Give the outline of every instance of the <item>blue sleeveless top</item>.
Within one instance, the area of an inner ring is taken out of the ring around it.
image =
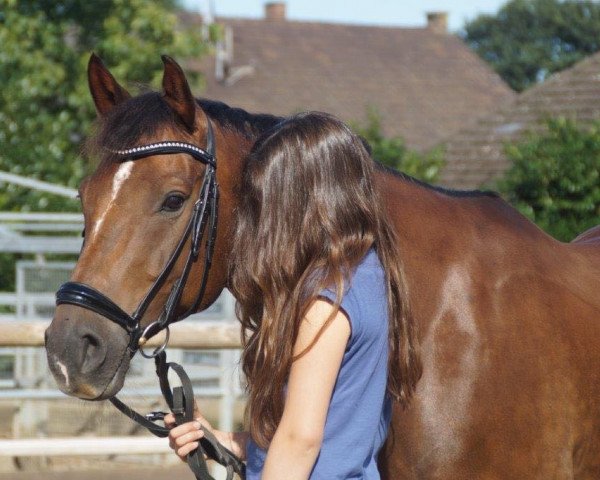
[[[376,465],[377,455],[386,438],[391,416],[391,401],[386,392],[388,352],[388,321],[387,296],[384,271],[375,250],[371,249],[356,268],[342,298],[341,307],[351,323],[351,334],[345,351],[327,415],[321,449],[310,476],[311,480],[359,479],[366,480],[379,480],[380,476]],[[247,480],[260,480],[267,452],[260,449],[251,438],[247,445]],[[322,296],[335,302],[336,293],[328,289],[321,292]]]

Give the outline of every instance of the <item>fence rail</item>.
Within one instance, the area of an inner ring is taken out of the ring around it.
[[[58,439],[34,439],[0,440],[0,456],[10,457],[57,456],[104,455],[129,454],[148,454],[167,453],[171,452],[167,440],[163,438],[145,437],[135,436],[137,437],[111,437],[107,438],[87,437],[62,438]]]
[[[106,437],[37,438],[31,439],[16,438],[0,441],[0,457],[32,457],[41,456],[45,457],[66,456],[164,454],[171,452],[166,439],[141,436],[112,436]],[[240,349],[240,329],[238,324],[220,321],[204,320],[200,322],[193,321],[171,325],[171,334],[170,347],[182,349]],[[44,347],[44,332],[50,321],[25,321],[15,320],[0,322],[0,347]],[[233,404],[236,390],[229,384],[220,388],[204,389],[203,395],[222,398],[219,426],[225,429],[231,429],[233,425]],[[36,399],[41,400],[64,396],[48,390],[33,391],[29,390],[5,396],[5,400],[12,396],[26,403]],[[131,395],[158,393],[158,389],[152,388],[134,392],[123,392],[125,396]],[[149,347],[158,345],[162,340],[162,335],[148,342]],[[224,473],[218,469],[212,472],[214,478],[225,478]],[[223,388],[231,390],[226,396]]]
[[[75,189],[30,178],[3,171],[0,171],[0,181],[10,183],[37,190],[55,194],[65,197],[74,199],[77,195],[77,190]]]
[[[236,349],[241,347],[240,338],[240,329],[238,324],[220,322],[203,321],[201,322],[181,322],[170,327],[171,333],[169,346],[173,348],[188,349]],[[18,321],[4,321],[0,323],[0,347],[44,347],[44,332],[51,322],[47,321]],[[148,341],[148,347],[159,346],[164,338],[162,334]]]

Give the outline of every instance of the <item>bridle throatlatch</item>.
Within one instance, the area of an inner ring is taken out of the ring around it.
[[[193,420],[194,399],[191,381],[180,365],[166,361],[165,349],[169,339],[169,325],[185,318],[196,311],[201,303],[206,289],[216,237],[218,208],[218,188],[216,174],[215,140],[211,122],[207,117],[207,131],[206,150],[188,143],[175,141],[163,141],[112,152],[119,161],[134,161],[151,156],[183,153],[204,164],[206,168],[198,198],[194,204],[191,217],[180,240],[157,278],[131,315],[127,313],[108,297],[91,286],[77,282],[67,282],[60,286],[56,294],[56,304],[71,304],[90,310],[116,323],[126,330],[130,338],[128,348],[132,357],[138,349],[146,358],[155,358],[156,368],[162,393],[178,424]],[[188,455],[188,464],[198,480],[212,480],[204,456],[214,459],[227,468],[227,480],[232,479],[234,471],[244,479],[245,467],[242,461],[217,441],[213,434],[205,429],[198,448]],[[147,309],[167,280],[189,240],[190,249],[181,274],[174,283],[159,319],[143,327],[141,321]],[[205,245],[204,265],[199,290],[191,307],[181,315],[177,313],[183,292],[193,265],[198,259],[203,240]],[[145,416],[134,411],[115,396],[109,400],[123,413],[159,437],[167,437],[169,429],[153,423],[164,418],[164,412],[154,412]],[[143,347],[147,340],[164,329],[167,335],[164,343],[150,354],[144,352]],[[171,390],[167,376],[169,368],[173,370],[181,380],[181,386]]]

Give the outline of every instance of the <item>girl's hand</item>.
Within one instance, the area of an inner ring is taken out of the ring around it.
[[[204,437],[204,432],[200,428],[210,431],[220,443],[244,461],[246,457],[246,445],[249,438],[248,432],[226,432],[215,429],[200,412],[196,403],[194,405],[194,421],[177,426],[176,425],[174,414],[167,414],[164,419],[165,426],[170,429],[169,438],[169,445],[179,457],[182,461],[187,462],[187,455],[199,446],[199,440]]]
[[[169,434],[169,445],[183,462],[187,462],[187,455],[199,446],[199,441],[204,435],[203,431],[200,428],[201,422],[193,421],[172,428]],[[164,420],[168,420],[166,416]]]
[[[166,415],[164,419],[165,426],[171,430],[169,434],[169,445],[183,462],[187,462],[187,455],[199,446],[199,441],[204,435],[203,431],[199,428],[201,427],[215,433],[211,425],[201,414],[196,403],[194,404],[194,416],[196,420],[191,422],[176,426],[175,418],[173,414]]]

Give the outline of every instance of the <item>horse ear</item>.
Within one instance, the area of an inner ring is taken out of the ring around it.
[[[130,98],[130,94],[118,83],[99,57],[94,53],[92,53],[88,65],[88,80],[90,92],[93,98],[98,114],[103,116],[109,112],[112,108]]]
[[[192,94],[184,72],[174,59],[166,55],[161,56],[164,65],[163,84],[163,98],[174,112],[176,113],[190,132],[194,132],[197,105],[195,99]]]

